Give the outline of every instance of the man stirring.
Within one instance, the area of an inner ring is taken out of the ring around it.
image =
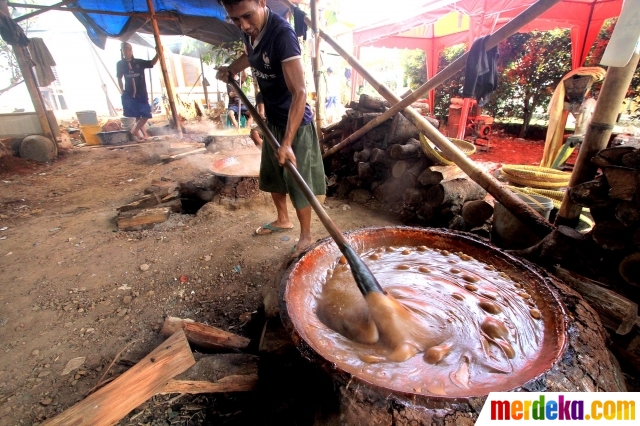
[[[145,126],[146,122],[152,117],[146,85],[144,69],[151,68],[156,64],[159,58],[157,53],[151,60],[145,60],[134,58],[131,44],[124,42],[121,45],[121,53],[122,59],[117,64],[117,72],[118,84],[122,93],[121,97],[124,116],[138,119],[135,125],[131,131],[132,135],[143,140],[149,137],[146,131]]]
[[[306,91],[300,47],[294,31],[290,24],[266,7],[266,0],[218,0],[234,24],[243,31],[245,53],[227,67],[221,67],[216,75],[219,80],[228,82],[231,77],[249,66],[253,68],[263,98],[268,127],[280,143],[280,148],[275,152],[268,143],[263,143],[259,178],[261,190],[271,193],[277,212],[277,219],[258,228],[255,232],[259,236],[293,228],[288,215],[286,200],[288,192],[300,223],[300,235],[295,252],[300,252],[312,243],[311,228],[311,207],[292,177],[282,166],[289,160],[294,164],[309,187],[316,196],[324,196],[326,192],[324,170],[312,112],[306,101]]]

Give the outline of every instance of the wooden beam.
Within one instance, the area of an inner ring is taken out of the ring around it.
[[[159,392],[174,377],[190,368],[196,363],[183,331],[179,330],[130,369],[110,383],[55,417],[42,423],[43,426],[73,425],[78,426],[113,425],[135,408]]]
[[[150,19],[151,15],[149,13],[141,12],[122,12],[102,10],[88,9],[65,6],[63,4],[71,3],[76,0],[66,1],[55,5],[49,6],[26,4],[9,2],[8,6],[16,8],[41,9],[41,11],[35,12],[16,18],[16,22],[29,18],[29,15],[39,14],[49,10],[68,11],[78,13],[121,16],[138,17],[142,18]],[[161,20],[173,20],[177,21],[178,17],[174,14],[169,12],[165,12],[156,14],[156,19]]]
[[[316,128],[318,139],[322,139],[322,131],[321,129],[324,125],[325,116],[324,115],[325,94],[320,92],[320,77],[321,73],[320,66],[321,61],[320,54],[320,44],[321,40],[319,32],[319,25],[317,0],[311,0],[310,4],[311,8],[311,26],[314,36],[314,54],[312,60],[312,70],[314,74],[314,80],[316,95],[316,101],[315,106],[316,114]]]
[[[390,118],[393,114],[404,110],[404,115],[441,150],[447,158],[451,159],[458,166],[472,179],[485,189],[506,208],[530,228],[536,235],[543,237],[551,232],[555,227],[512,192],[503,187],[499,181],[483,169],[479,167],[414,109],[410,105],[431,89],[442,83],[465,66],[468,53],[459,58],[413,93],[402,99],[397,96],[386,86],[375,79],[358,60],[341,47],[332,37],[320,30],[321,37],[329,44],[387,100],[394,106],[384,113]],[[561,0],[539,0],[517,16],[489,37],[485,44],[487,49],[494,47],[502,40],[506,38],[559,2]],[[292,6],[290,0],[280,0],[285,4]],[[310,20],[306,17],[305,21],[310,25]]]
[[[64,6],[69,3],[75,2],[77,0],[65,0],[50,6],[43,7],[39,10],[23,15],[14,19],[16,23],[33,17],[41,14],[49,10],[59,7]],[[15,7],[10,2],[9,5]]]
[[[153,4],[153,0],[146,0],[149,11],[155,39],[157,51],[159,56],[161,67],[171,111],[174,121],[175,128],[178,130],[178,137],[182,139],[182,128],[175,104],[175,97],[173,89],[173,86],[168,74],[166,63],[164,55],[164,51],[160,37],[160,32],[157,23]]]

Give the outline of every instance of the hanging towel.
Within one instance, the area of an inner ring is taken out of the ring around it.
[[[485,42],[488,36],[477,39],[474,43],[469,52],[465,70],[465,77],[463,91],[463,97],[468,98],[475,97],[478,102],[478,106],[482,107],[488,102],[491,93],[497,88],[498,80],[497,64],[498,52],[497,46],[485,52]]]
[[[294,29],[297,37],[303,37],[303,40],[307,41],[307,31],[308,27],[304,19],[306,15],[298,6],[293,9],[294,17]]]
[[[5,12],[0,11],[0,35],[5,42],[10,45],[26,46],[29,44],[29,40],[24,33],[22,28],[12,19],[4,13]]]
[[[549,121],[545,141],[544,151],[540,166],[545,167],[551,167],[555,158],[562,147],[564,133],[568,112],[564,107],[565,103],[565,90],[564,81],[569,78],[575,75],[584,76],[592,76],[596,82],[604,79],[606,72],[603,68],[597,67],[580,67],[566,74],[555,89],[548,107]]]
[[[44,87],[48,86],[55,81],[56,78],[51,67],[56,65],[54,60],[42,38],[30,38],[31,43],[30,43],[28,48],[32,59],[35,64],[35,69],[39,87]]]

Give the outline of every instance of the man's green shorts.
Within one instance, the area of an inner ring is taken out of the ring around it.
[[[313,193],[317,196],[326,194],[326,184],[321,152],[314,122],[307,125],[300,126],[293,141],[292,148],[295,155],[298,171]],[[295,209],[301,209],[310,205],[308,201],[289,172],[278,164],[275,152],[266,139],[262,145],[261,162],[259,178],[259,187],[262,191],[281,194],[288,193]],[[268,123],[269,128],[277,140],[281,142],[286,129],[274,126]]]

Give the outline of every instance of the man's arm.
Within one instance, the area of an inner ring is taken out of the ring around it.
[[[151,66],[153,67],[158,62],[159,58],[158,48],[156,45],[156,52],[155,56],[151,59]]]
[[[123,79],[123,75],[120,71],[119,62],[117,66],[117,70],[116,77],[117,75],[118,85],[120,90],[120,94],[122,94],[124,92]]]
[[[282,142],[280,141],[281,147],[278,151],[278,161],[283,166],[288,158],[295,166],[296,162],[291,146],[303,118],[306,104],[306,89],[301,57],[292,60],[283,62],[282,67],[287,88],[292,95],[292,101],[288,116],[287,124]]]

